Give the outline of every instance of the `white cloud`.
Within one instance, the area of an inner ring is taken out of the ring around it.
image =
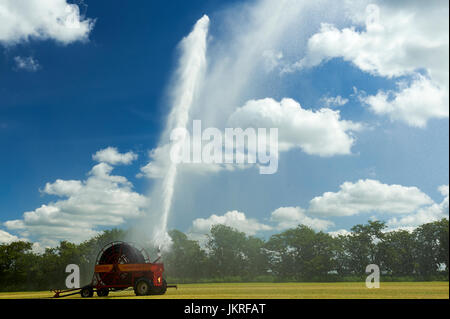
[[[25,57],[17,56],[13,58],[16,64],[16,68],[32,72],[39,70],[41,67],[38,62],[37,60],[30,56],[31,57]]]
[[[305,225],[315,230],[319,231],[323,231],[334,225],[334,223],[330,221],[314,218],[309,217],[305,214],[305,210],[299,207],[280,207],[271,213],[270,221],[277,223],[277,229],[283,229],[294,228],[301,224]]]
[[[388,226],[392,227],[403,228],[409,228],[416,227],[422,224],[428,223],[444,218],[448,218],[449,212],[449,185],[442,185],[438,189],[444,197],[443,201],[440,204],[434,203],[432,205],[419,209],[418,211],[400,218],[393,218],[388,221]]]
[[[92,168],[87,179],[83,181],[57,179],[54,183],[47,183],[42,193],[56,195],[64,198],[44,205],[32,211],[25,212],[22,219],[5,221],[4,225],[10,230],[14,230],[25,238],[31,238],[39,242],[44,246],[52,246],[57,245],[59,240],[66,240],[77,242],[90,238],[98,233],[98,227],[106,226],[110,227],[119,225],[124,223],[126,219],[139,217],[143,215],[143,211],[148,205],[148,199],[144,196],[133,191],[132,185],[125,177],[111,175],[113,168],[105,163],[99,163]]]
[[[335,97],[325,97],[320,100],[324,103],[324,105],[327,107],[335,107],[342,106],[348,103],[349,100],[346,98],[344,98],[339,95]]]
[[[278,128],[278,147],[280,151],[287,151],[296,147],[311,155],[327,156],[351,154],[351,148],[355,141],[352,133],[363,128],[362,124],[340,119],[340,112],[326,108],[315,111],[303,109],[299,103],[292,99],[286,98],[278,102],[270,98],[258,100],[249,100],[241,107],[236,109],[234,113],[230,116],[227,125],[234,128]],[[141,172],[138,177],[145,176],[151,178],[161,178],[165,176],[171,161],[170,154],[172,144],[167,143],[149,151],[150,162],[141,168]],[[242,164],[190,163],[186,164],[180,163],[177,169],[187,172],[198,174],[214,173],[225,170],[230,171],[237,169],[245,169],[256,166],[251,164]],[[238,152],[234,143],[234,151]],[[193,148],[190,148],[192,158]]]
[[[449,61],[449,35],[448,2],[442,1],[410,1],[398,3],[384,2],[379,5],[370,4],[359,14],[365,18],[364,24],[365,30],[359,31],[355,27],[345,28],[341,30],[330,24],[322,23],[319,33],[314,34],[308,41],[306,56],[286,70],[290,71],[307,67],[314,67],[327,60],[339,57],[352,63],[362,70],[375,75],[389,78],[412,75],[416,78],[409,86],[401,85],[399,91],[386,93],[381,90],[375,97],[367,97],[365,101],[376,114],[388,114],[393,120],[401,120],[410,125],[424,127],[429,119],[448,117]],[[419,71],[425,71],[426,76],[420,76]],[[392,100],[387,100],[387,95],[392,95]]]
[[[442,196],[444,196],[444,200],[441,202],[440,207],[442,211],[443,214],[449,214],[449,185],[443,185],[438,188],[438,189]]]
[[[74,4],[69,4],[64,0],[0,0],[0,43],[5,44],[14,44],[32,39],[52,39],[58,42],[65,44],[77,41],[86,41],[90,32],[93,28],[95,20],[82,17],[80,14],[78,5]]]
[[[438,187],[439,192],[444,196],[448,197],[449,195],[449,185],[442,185]]]
[[[448,101],[448,92],[442,89],[427,78],[423,76],[418,76],[409,87],[399,83],[402,88],[397,91],[384,91],[380,90],[377,94],[364,97],[360,97],[363,102],[368,105],[373,112],[380,115],[388,115],[392,121],[398,120],[406,123],[411,126],[420,127],[425,127],[429,119],[448,118],[449,114]]]
[[[447,184],[437,188],[445,198],[441,203],[437,204],[417,188],[398,185],[383,184],[375,180],[360,180],[355,183],[346,182],[341,185],[341,190],[335,193],[327,192],[311,201],[308,210],[300,207],[280,207],[272,212],[269,219],[270,223],[266,224],[260,222],[256,219],[250,219],[246,217],[245,213],[234,210],[221,215],[214,214],[207,218],[198,218],[194,220],[188,234],[191,239],[200,241],[203,245],[212,226],[218,224],[230,226],[249,235],[261,234],[261,232],[275,230],[280,231],[297,227],[299,225],[305,225],[317,231],[325,231],[334,225],[333,221],[311,217],[312,214],[320,214],[330,216],[347,216],[371,212],[386,214],[402,214],[402,217],[388,219],[386,232],[399,229],[411,231],[421,224],[428,223],[443,218],[448,218],[449,210],[449,188]],[[327,232],[334,237],[348,235],[352,233],[345,229],[340,229]],[[379,220],[378,215],[372,215],[369,220]]]
[[[223,215],[218,215],[214,214],[207,218],[198,218],[193,221],[192,226],[189,232],[191,236],[207,234],[210,232],[212,226],[218,224],[222,224],[236,229],[249,235],[254,235],[258,232],[263,231],[267,231],[272,229],[272,227],[268,225],[260,223],[255,219],[247,218],[245,214],[236,210],[227,212]]]
[[[376,180],[367,179],[365,180],[360,180],[355,183],[349,182],[345,182],[341,185],[339,192],[327,192],[320,196],[313,198],[308,209],[308,213],[329,216],[350,216],[365,213],[377,212],[378,213],[385,213],[404,214],[411,213],[426,205],[434,204],[432,199],[421,191],[416,187],[408,187],[400,185],[392,185],[384,184]]]
[[[163,178],[168,170],[170,163],[170,152],[171,144],[165,144],[155,148],[150,151],[148,155],[150,160],[147,164],[140,169],[141,173],[136,176],[140,177],[145,176],[149,178]]]
[[[352,131],[357,131],[363,128],[361,124],[340,119],[340,112],[326,108],[315,111],[304,109],[299,103],[292,99],[285,98],[278,102],[270,98],[256,100],[250,100],[243,106],[239,108],[230,116],[229,125],[236,127],[272,128],[277,126],[279,138],[279,149],[285,151],[296,147],[300,148],[309,155],[329,156],[347,154],[351,154],[351,148],[355,140],[352,135]]]
[[[436,2],[432,4],[417,5],[419,1],[410,1],[401,6],[397,7],[385,3],[381,5],[369,4],[364,11],[359,13],[365,17],[364,26],[366,30],[358,31],[353,27],[340,30],[331,24],[322,23],[320,31],[312,36],[308,41],[307,55],[297,63],[296,68],[312,67],[332,58],[340,57],[355,64],[361,70],[374,74],[391,78],[414,73],[421,68],[425,68],[442,83],[449,80],[445,70],[448,63],[448,3]]]
[[[116,147],[108,147],[107,148],[97,151],[92,157],[95,161],[107,163],[113,165],[121,164],[125,164],[125,165],[129,164],[136,159],[137,159],[137,154],[136,154],[131,151],[130,151],[126,153],[119,153]]]
[[[434,204],[420,209],[416,212],[399,218],[395,217],[388,220],[388,226],[393,227],[404,227],[411,226],[413,227],[432,222],[440,219],[446,217],[443,213],[439,204]]]
[[[77,193],[82,189],[83,185],[81,181],[75,180],[64,180],[58,179],[53,183],[46,183],[45,188],[43,192],[51,195],[66,196],[70,196]]]
[[[19,239],[18,237],[0,229],[0,244],[5,243],[7,244],[16,241],[20,240]]]
[[[294,228],[301,224],[308,226],[317,231],[323,231],[335,224],[330,221],[309,217],[305,215],[304,210],[299,207],[280,207],[271,213],[270,221],[274,226],[262,223],[256,219],[247,218],[245,214],[236,210],[230,211],[222,215],[218,215],[214,214],[206,218],[198,218],[194,220],[191,227],[188,232],[188,235],[191,239],[200,241],[202,245],[205,244],[206,235],[209,234],[212,226],[219,224],[225,225],[236,229],[249,235],[261,234],[263,232],[274,230],[284,230],[290,228]]]

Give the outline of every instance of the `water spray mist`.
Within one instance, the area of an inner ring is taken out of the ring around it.
[[[153,242],[164,250],[171,241],[167,233],[167,224],[173,197],[177,172],[177,164],[170,160],[170,142],[169,137],[172,130],[176,128],[187,128],[190,115],[190,110],[194,102],[196,93],[201,85],[204,75],[206,67],[206,43],[209,25],[209,17],[205,15],[198,20],[190,34],[182,40],[180,45],[182,52],[176,74],[175,83],[171,92],[171,109],[164,132],[158,145],[166,154],[159,159],[166,162],[161,166],[165,167],[162,180],[156,184],[152,192],[152,204],[159,208],[160,212],[160,219],[155,226]],[[158,199],[160,203],[155,203]]]

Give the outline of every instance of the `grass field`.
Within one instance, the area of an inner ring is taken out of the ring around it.
[[[238,283],[204,284],[184,284],[178,285],[178,289],[169,288],[165,295],[139,297],[135,296],[133,290],[128,290],[117,292],[111,292],[107,299],[139,298],[160,299],[449,299],[449,282],[382,282],[379,289],[367,289],[364,283]],[[0,292],[0,299],[46,298],[52,297],[52,292]],[[79,294],[66,298],[80,298]],[[95,295],[94,298],[100,298]]]

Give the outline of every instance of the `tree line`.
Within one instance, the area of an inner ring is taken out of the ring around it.
[[[164,262],[167,281],[173,283],[202,282],[272,281],[364,281],[366,265],[375,264],[379,266],[383,281],[448,280],[448,271],[449,227],[447,218],[434,222],[421,225],[411,232],[405,230],[387,231],[385,222],[373,221],[353,226],[349,234],[334,237],[324,232],[318,232],[304,225],[275,234],[266,240],[249,235],[224,225],[214,225],[207,237],[206,244],[202,245],[197,241],[191,239],[183,232],[176,230],[168,232],[173,242],[171,249],[161,257]],[[82,285],[89,283],[92,277],[96,256],[103,246],[115,240],[127,240],[130,231],[118,229],[111,229],[78,245],[63,240],[56,248],[48,248],[41,254],[33,252],[31,242],[19,241],[0,245],[0,290],[6,291],[23,290],[45,290],[55,288],[63,288],[67,274],[64,270],[68,264],[79,264]],[[147,249],[156,260],[155,247],[143,245]]]

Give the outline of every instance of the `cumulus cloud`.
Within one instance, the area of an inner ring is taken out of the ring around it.
[[[230,211],[222,215],[218,215],[214,214],[206,218],[198,218],[194,220],[188,233],[190,238],[204,243],[207,234],[209,234],[212,226],[219,224],[228,226],[250,235],[254,235],[273,230],[284,230],[290,228],[294,228],[301,224],[308,226],[317,231],[324,231],[335,224],[330,221],[308,217],[303,209],[299,207],[280,207],[271,213],[269,224],[260,222],[257,219],[249,218],[242,212],[236,210]]]
[[[212,226],[218,224],[222,224],[236,229],[249,235],[254,235],[258,232],[271,230],[273,228],[271,226],[261,223],[255,219],[247,218],[245,214],[236,210],[227,212],[223,215],[218,215],[214,214],[207,218],[198,218],[193,221],[192,226],[189,232],[193,237],[206,234],[210,232]]]
[[[149,178],[163,178],[169,167],[170,163],[170,144],[165,144],[155,148],[150,151],[148,155],[150,160],[147,164],[140,169],[141,173],[138,174],[138,178],[139,177],[145,176]]]
[[[18,56],[14,57],[14,58],[16,70],[23,70],[31,72],[34,72],[40,69],[41,67],[38,62],[37,60],[30,56],[31,57],[25,57]]]
[[[320,30],[309,39],[306,56],[296,63],[297,68],[317,66],[322,62],[335,57],[340,57],[355,64],[361,70],[377,75],[389,77],[396,77],[413,73],[420,68],[425,68],[441,82],[448,81],[448,71],[446,76],[445,67],[448,63],[448,7],[439,1],[430,1],[430,5],[417,1],[403,2],[403,6],[397,6],[386,3],[379,5],[371,4],[366,7],[365,12],[359,12],[365,19],[364,24],[365,30],[358,31],[355,27],[345,28],[341,30],[330,24],[322,23]]]
[[[416,187],[410,187],[399,185],[392,185],[384,184],[376,180],[367,179],[365,180],[360,180],[355,183],[349,182],[345,182],[341,185],[339,192],[326,192],[321,196],[317,196],[310,201],[308,213],[327,216],[350,216],[365,213],[377,212],[378,213],[384,213],[405,214],[414,212],[424,206],[433,204],[433,200],[419,189]]]
[[[306,153],[312,155],[327,156],[351,154],[351,148],[355,141],[352,133],[363,129],[362,124],[340,119],[339,111],[323,108],[317,111],[304,109],[299,103],[292,99],[284,98],[279,102],[269,98],[257,100],[249,100],[243,106],[238,108],[231,115],[227,123],[228,127],[239,128],[264,128],[268,131],[272,128],[278,128],[278,149],[283,152],[295,148],[300,148]],[[141,167],[141,173],[137,175],[152,178],[164,178],[171,160],[170,154],[172,144],[166,143],[150,151],[149,156],[150,160],[145,166]],[[232,171],[236,169],[246,169],[260,164],[250,164],[205,163],[180,163],[177,168],[186,172],[200,174],[215,173],[223,170]],[[239,153],[239,146],[231,141],[235,154]],[[190,147],[190,158],[192,158],[193,147]],[[244,152],[244,156],[252,154]],[[266,145],[268,150],[270,145]],[[278,153],[273,155],[278,157]]]
[[[411,231],[421,224],[432,222],[444,218],[448,218],[449,210],[449,185],[442,185],[438,189],[444,198],[440,204],[436,203],[428,196],[415,187],[410,187],[399,185],[387,185],[375,180],[360,180],[355,183],[346,182],[342,184],[339,191],[334,193],[328,192],[311,200],[309,208],[305,209],[298,206],[294,207],[279,207],[270,214],[269,223],[262,223],[256,219],[247,218],[245,213],[234,210],[221,215],[214,214],[207,218],[198,218],[194,220],[189,231],[189,237],[204,244],[212,226],[218,224],[230,226],[249,235],[260,234],[267,231],[280,231],[297,227],[299,225],[305,225],[317,231],[326,231],[335,225],[331,220],[317,218],[310,215],[318,214],[330,216],[349,216],[366,213],[378,213],[388,216],[393,214],[402,216],[389,219],[387,223],[387,231],[398,230],[406,230]],[[350,235],[350,231],[344,228],[326,232],[334,237]],[[379,215],[372,215],[370,220],[378,220]]]
[[[130,218],[136,218],[143,215],[143,211],[148,205],[148,198],[133,191],[133,185],[125,177],[112,175],[113,167],[103,162],[94,166],[89,173],[88,178],[82,181],[74,180],[63,180],[59,179],[52,183],[47,183],[42,193],[63,197],[56,201],[45,204],[34,210],[24,213],[22,219],[5,221],[4,225],[10,230],[17,232],[23,237],[39,241],[44,246],[56,246],[60,240],[66,240],[77,242],[87,239],[97,234],[99,227],[110,227],[120,225]]]
[[[5,243],[7,244],[16,241],[20,240],[19,239],[18,237],[9,233],[5,231],[0,229],[0,244]]]
[[[426,207],[424,207],[413,213],[400,218],[393,218],[388,221],[388,226],[390,227],[413,228],[425,223],[429,223],[443,218],[448,218],[449,212],[449,185],[442,185],[438,189],[444,198],[441,203],[434,203]]]
[[[300,207],[280,207],[271,213],[271,216],[270,220],[275,223],[277,223],[277,229],[282,229],[295,228],[300,224],[305,225],[315,230],[320,231],[324,231],[335,224],[331,221],[308,217],[305,212],[305,210]]]
[[[89,18],[84,18],[80,13],[78,5],[74,4],[70,4],[65,0],[0,0],[0,43],[5,44],[15,44],[32,39],[41,39],[39,40],[51,39],[64,44],[68,44],[77,41],[87,41],[90,32],[94,26],[94,20]]]
[[[442,203],[441,204],[441,208],[444,214],[449,214],[449,185],[443,185],[438,188],[438,189],[442,196],[444,196],[444,199]]]
[[[387,222],[388,230],[414,230],[417,226],[435,221],[449,216],[449,185],[441,185],[438,190],[444,198],[441,203],[437,203],[417,188],[398,185],[388,185],[375,180],[365,179],[354,183],[346,182],[341,185],[339,192],[327,192],[322,195],[312,199],[308,208],[304,209],[300,207],[280,207],[271,213],[270,222],[278,224],[274,228],[279,230],[295,227],[300,224],[306,225],[317,231],[324,231],[335,225],[332,221],[310,217],[315,214],[332,217],[337,216],[350,216],[367,213],[378,213],[388,216],[393,214],[401,217],[391,217]],[[351,234],[346,228],[328,232],[333,237]],[[379,215],[370,216],[370,220],[378,220]]]
[[[77,193],[82,189],[83,185],[81,181],[75,180],[64,180],[58,179],[53,183],[46,183],[45,188],[43,192],[47,194],[53,195],[64,196],[70,196]]]
[[[386,91],[380,90],[376,95],[360,96],[361,101],[368,105],[373,112],[380,115],[387,115],[393,121],[401,121],[406,123],[411,126],[420,127],[425,127],[427,123],[430,119],[448,118],[449,114],[448,101],[448,91],[442,89],[428,78],[418,75],[416,80],[414,80],[410,86],[406,85],[402,82],[399,82],[399,91]]]
[[[129,164],[136,159],[137,159],[137,154],[133,153],[135,152],[130,151],[126,153],[119,153],[116,147],[108,147],[107,148],[97,151],[92,157],[95,161],[107,163],[113,165],[121,164],[125,164],[125,165]]]
[[[290,71],[316,66],[323,62],[333,58],[341,58],[352,63],[360,69],[375,75],[390,78],[395,78],[403,76],[411,76],[415,77],[410,85],[399,85],[398,92],[386,92],[380,91],[375,97],[368,97],[364,100],[371,110],[378,114],[387,114],[394,120],[401,120],[410,125],[423,127],[429,119],[448,117],[448,92],[449,75],[448,71],[449,49],[449,35],[448,2],[436,1],[423,2],[419,1],[398,2],[384,2],[378,5],[371,4],[359,15],[365,18],[362,24],[363,30],[356,29],[361,25],[340,29],[331,24],[322,23],[319,32],[310,37],[308,41],[306,55],[299,61],[285,70]],[[420,76],[420,72],[425,72],[425,76]]]
[[[417,188],[398,185],[388,185],[375,180],[360,180],[356,183],[346,182],[341,185],[339,192],[327,192],[322,195],[312,199],[308,208],[304,209],[300,207],[280,207],[271,213],[270,221],[277,224],[276,229],[282,229],[293,228],[300,224],[306,225],[317,231],[324,231],[335,225],[332,221],[310,217],[315,214],[329,217],[340,216],[350,216],[367,213],[379,213],[385,216],[400,215],[400,217],[391,217],[387,222],[388,230],[397,230],[401,229],[411,231],[421,224],[429,223],[444,218],[448,218],[449,212],[449,185],[442,185],[438,189],[444,198],[441,203],[437,203]],[[340,229],[328,232],[331,236],[346,235],[351,234],[348,230]],[[370,216],[370,220],[379,220],[379,215]]]
[[[317,111],[308,110],[303,108],[299,103],[292,99],[288,98],[284,98],[279,102],[270,98],[257,100],[250,100],[232,114],[228,122],[232,127],[278,128],[279,142],[279,149],[285,151],[296,147],[300,148],[306,153],[311,155],[328,156],[347,154],[351,154],[351,148],[355,141],[351,133],[362,129],[362,125],[351,121],[341,120],[339,111],[323,108]]]

